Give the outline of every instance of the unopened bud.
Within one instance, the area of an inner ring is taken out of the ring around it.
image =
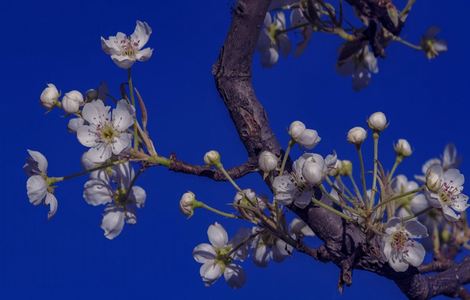
[[[357,146],[360,146],[364,141],[367,137],[367,133],[365,129],[361,127],[355,127],[351,129],[350,129],[347,135],[347,141]]]
[[[384,113],[380,112],[375,112],[370,116],[368,120],[368,124],[370,128],[376,131],[383,131],[387,126],[387,119]]]
[[[341,163],[341,167],[340,172],[339,172],[341,176],[348,176],[352,175],[352,168],[353,170],[352,162],[348,160],[342,160]]]
[[[181,212],[188,217],[191,217],[194,213],[195,203],[196,205],[197,201],[195,197],[195,194],[189,191],[182,195],[179,205],[180,209]]]
[[[219,152],[215,151],[216,150],[211,150],[204,155],[204,162],[208,165],[216,165],[220,164],[220,160],[221,158]]]
[[[276,169],[278,164],[278,157],[271,152],[269,151],[264,151],[259,155],[258,162],[259,167],[264,173],[268,173]]]
[[[57,105],[59,96],[60,96],[59,92],[54,84],[49,83],[45,89],[42,92],[40,96],[40,102],[42,106],[48,109],[52,109],[53,107]]]
[[[409,142],[405,139],[399,139],[395,145],[394,147],[396,154],[403,157],[407,157],[411,156],[412,152],[411,146],[410,146]]]
[[[293,140],[298,139],[301,135],[306,129],[306,127],[303,122],[299,121],[295,121],[291,123],[289,129],[289,134]]]
[[[62,100],[62,107],[66,113],[75,113],[79,111],[81,104],[82,106],[84,102],[83,95],[78,91],[74,90],[65,94]]]

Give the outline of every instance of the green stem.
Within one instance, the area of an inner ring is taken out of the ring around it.
[[[352,218],[343,213],[328,205],[314,198],[313,197],[312,201],[314,204],[319,206],[337,215],[346,220],[351,222],[352,220]]]
[[[102,165],[86,170],[69,175],[62,177],[58,177],[56,181],[57,182],[71,179],[85,175],[91,173],[91,172],[103,169],[116,165],[121,164],[127,162],[127,160],[120,160],[112,162]]]
[[[363,204],[364,202],[364,201],[362,197],[358,186],[353,176],[351,175],[353,174],[349,174],[348,176],[350,180],[351,181],[357,197]]]
[[[134,93],[134,90],[132,76],[131,68],[129,68],[128,71],[128,80],[129,90],[131,101],[132,106],[136,109]],[[136,150],[137,152],[139,145],[139,141],[137,123],[137,115],[136,118],[134,122],[134,150]]]
[[[287,147],[286,151],[285,151],[281,165],[280,171],[279,175],[283,175],[283,173],[285,169],[286,163],[290,153],[292,147],[295,143],[296,142],[292,139],[290,139],[290,140]]]
[[[226,178],[234,187],[238,192],[242,192],[243,193],[242,189],[241,189],[231,177],[227,171],[225,169],[222,163],[218,163],[217,165],[216,163],[216,167],[223,173]]]
[[[238,218],[236,215],[224,212],[209,206],[206,204],[202,202],[198,201],[198,203],[194,205],[196,206],[194,207],[199,207],[204,208],[216,214],[220,215],[224,217],[231,218],[235,219]]]
[[[391,198],[385,201],[380,202],[373,210],[374,211],[385,205],[394,201],[396,201],[406,197],[420,192],[423,190],[424,190],[425,186],[422,186],[416,189],[405,193]]]
[[[403,44],[415,50],[422,51],[423,49],[422,47],[411,43],[397,36],[394,36],[393,39],[394,40]]]
[[[356,147],[360,164],[361,174],[361,178],[363,193],[363,201],[367,199],[367,189],[365,173],[365,168],[363,156],[361,147],[360,145]]]
[[[402,162],[403,158],[402,156],[398,155],[397,155],[396,159],[392,168],[388,176],[388,181],[390,181],[392,179],[395,172],[400,163]]]
[[[379,134],[378,132],[374,132],[373,136],[374,144],[374,161],[373,180],[372,187],[371,196],[369,200],[369,208],[371,209],[373,206],[375,201],[375,197],[377,185],[378,169],[378,150]]]
[[[320,189],[324,195],[328,197],[331,201],[339,206],[343,209],[347,210],[352,213],[357,215],[357,211],[347,205],[339,200],[334,198],[335,197],[331,196],[323,185],[319,185]]]
[[[428,212],[433,209],[433,207],[429,207],[427,208],[426,208],[422,210],[415,214],[413,214],[407,217],[403,218],[402,217],[402,222],[406,222],[415,218],[419,216]]]

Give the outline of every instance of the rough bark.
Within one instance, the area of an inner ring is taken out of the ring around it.
[[[415,268],[410,268],[407,272],[399,273],[395,272],[389,267],[381,253],[379,239],[365,234],[354,225],[345,222],[337,216],[321,208],[311,205],[304,209],[290,208],[307,223],[324,243],[322,250],[327,252],[322,255],[323,261],[327,260],[336,264],[341,269],[340,284],[350,285],[352,281],[352,269],[359,269],[369,271],[393,280],[409,299],[427,299],[439,295],[465,298],[469,294],[461,287],[470,282],[470,258],[466,258],[463,262],[433,275],[426,275]],[[228,34],[217,61],[212,67],[217,89],[229,112],[250,159],[254,159],[263,150],[269,150],[280,155],[282,150],[269,124],[265,110],[256,96],[252,83],[252,59],[262,22],[270,4],[270,0],[239,0],[233,9],[231,25]],[[378,19],[385,27],[390,28],[389,18],[384,13],[384,6],[390,5],[391,1],[379,0],[348,0],[349,3],[369,14],[379,11]],[[440,271],[435,268],[431,271]]]

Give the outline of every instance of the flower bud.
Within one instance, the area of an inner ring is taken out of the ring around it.
[[[407,157],[411,156],[412,152],[411,146],[410,146],[409,142],[405,139],[399,139],[395,145],[394,147],[395,151],[398,156]]]
[[[42,106],[48,109],[52,109],[58,102],[58,99],[60,95],[59,92],[54,84],[49,83],[47,86],[42,92],[40,96],[40,102]]]
[[[314,159],[309,159],[305,161],[305,162],[302,169],[302,175],[307,182],[312,185],[317,185],[321,184],[326,174],[325,171],[325,165],[323,160],[319,161],[313,160]]]
[[[75,132],[77,131],[79,127],[83,126],[85,121],[83,120],[85,119],[78,117],[80,118],[74,118],[70,119],[67,126],[69,131],[71,132]]]
[[[341,163],[341,167],[340,172],[339,172],[341,176],[348,176],[352,175],[352,162],[348,160],[342,160]]]
[[[321,140],[316,130],[310,129],[306,129],[301,133],[299,137],[295,139],[296,142],[303,147],[307,149],[313,149]]]
[[[387,119],[384,113],[380,112],[375,112],[370,116],[368,120],[368,124],[370,128],[376,131],[383,131],[387,126]]]
[[[216,165],[220,164],[220,159],[221,159],[220,155],[217,151],[213,150],[211,150],[204,155],[204,162],[209,165]]]
[[[305,124],[300,121],[295,121],[291,123],[289,129],[289,134],[291,137],[291,138],[295,140],[299,138],[301,135],[306,129]]]
[[[328,173],[329,176],[333,176],[334,177],[338,175],[342,167],[342,163],[341,160],[337,159],[337,155],[335,154],[329,154],[325,159],[325,163],[327,167]]]
[[[364,141],[367,137],[367,133],[365,129],[361,127],[355,127],[351,129],[350,129],[347,135],[347,141],[357,146],[360,146]]]
[[[91,102],[91,101],[99,99],[98,98],[98,91],[94,89],[91,89],[87,90],[85,95],[87,102]]]
[[[62,107],[66,113],[74,113],[78,112],[80,107],[84,102],[83,95],[78,91],[74,90],[65,94],[62,100]]]
[[[181,196],[180,203],[179,202],[180,211],[189,218],[190,217],[194,214],[194,210],[196,202],[195,194],[189,191],[185,193]]]
[[[432,192],[438,192],[441,187],[441,180],[439,174],[431,171],[427,173],[426,178],[426,185],[428,189]]]
[[[259,155],[258,162],[259,167],[263,172],[268,173],[276,169],[276,168],[278,164],[278,157],[271,152],[267,151],[264,151]]]

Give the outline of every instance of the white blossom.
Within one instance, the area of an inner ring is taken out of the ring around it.
[[[235,258],[232,251],[235,246],[238,246],[228,242],[228,235],[223,226],[216,222],[212,225],[210,225],[207,232],[210,243],[202,243],[195,247],[193,251],[193,257],[197,262],[202,264],[200,271],[200,275],[205,285],[210,286],[223,275],[227,283],[231,288],[238,288],[242,287],[246,279],[243,269],[238,265],[233,262]]]
[[[265,151],[261,152],[258,159],[258,163],[259,167],[265,174],[270,172],[276,169],[278,164],[279,159],[276,155],[269,151]]]
[[[136,224],[136,209],[144,206],[146,199],[146,193],[144,189],[136,185],[131,186],[135,173],[131,165],[127,162],[113,167],[111,172],[107,172],[102,170],[95,171],[90,174],[90,179],[85,183],[84,188],[83,197],[87,203],[94,206],[103,205],[107,205],[104,212],[101,227],[104,231],[105,238],[113,239],[120,234],[125,223],[132,224]]]
[[[30,203],[36,206],[42,203],[49,206],[48,219],[51,219],[55,214],[57,210],[58,204],[57,200],[53,193],[54,189],[51,185],[47,174],[48,162],[45,156],[38,151],[28,150],[29,156],[23,168],[28,177],[26,186],[27,190],[27,193]]]
[[[395,145],[394,144],[394,149],[397,155],[404,157],[408,157],[411,156],[412,152],[411,146],[410,146],[409,142],[405,139],[399,139]]]
[[[194,213],[194,206],[196,202],[195,194],[189,191],[185,193],[184,193],[181,198],[179,203],[180,211],[185,215],[190,218]]]
[[[66,93],[62,99],[62,107],[66,113],[70,113],[69,114],[78,112],[80,108],[80,106],[84,104],[84,100],[83,95],[78,91],[74,90],[67,93]]]
[[[419,193],[417,194],[413,194],[401,200],[401,207],[397,214],[400,217],[407,217],[412,215],[410,214],[416,214],[423,211],[429,207],[429,203],[427,199],[423,193]],[[394,178],[392,185],[392,190],[396,196],[398,196],[418,189],[419,188],[418,184],[414,181],[409,181],[405,175],[399,175]]]
[[[137,21],[135,29],[131,36],[126,36],[123,32],[118,32],[115,36],[111,36],[107,39],[101,37],[101,43],[103,51],[107,54],[111,56],[112,60],[121,68],[128,69],[137,61],[147,61],[152,55],[154,49],[148,48],[142,49],[148,41],[152,31],[149,25],[145,22]]]
[[[445,52],[449,49],[448,48],[446,41],[437,39],[437,36],[440,31],[440,29],[436,27],[430,27],[424,35],[421,40],[421,46],[426,55],[428,59],[432,59],[437,57],[441,52]]]
[[[428,172],[428,181],[432,180],[438,182],[430,189],[431,183],[427,184],[428,188],[427,194],[430,201],[431,205],[437,208],[441,208],[447,220],[454,221],[460,219],[460,213],[464,212],[469,206],[467,202],[469,198],[468,196],[462,193],[464,181],[465,181],[464,176],[458,169],[451,169],[444,171],[442,167],[438,165],[434,165]]]
[[[288,256],[292,253],[293,248],[282,240],[278,238],[272,234],[268,231],[264,231],[257,227],[252,228],[253,234],[258,233],[252,242],[253,254],[252,260],[257,266],[262,267],[266,267],[268,263],[272,260],[276,262],[281,262]]]
[[[403,272],[407,270],[410,265],[417,267],[422,264],[425,256],[425,251],[424,246],[412,239],[428,237],[427,228],[416,220],[410,220],[406,222],[402,222],[400,219],[395,217],[390,219],[386,225],[385,230],[385,234],[382,239],[383,243],[383,252],[390,266],[397,272]]]
[[[78,129],[80,127],[84,125],[85,124],[85,120],[83,118],[79,117],[75,118],[73,118],[69,120],[67,127],[69,131],[75,133]]]
[[[349,142],[357,146],[361,145],[367,137],[367,132],[364,128],[360,127],[354,127],[348,131],[347,138],[348,142]]]
[[[284,13],[280,12],[276,14],[273,21],[270,13],[268,12],[265,17],[263,28],[258,39],[257,48],[261,55],[261,62],[262,66],[266,67],[270,67],[274,65],[278,61],[279,57],[279,52],[286,56],[289,54],[291,46],[288,37],[286,33],[279,33],[286,29],[286,22]]]
[[[49,83],[45,89],[42,92],[40,96],[40,102],[42,106],[48,109],[52,109],[58,102],[58,101],[60,94],[58,90],[54,84],[50,83]]]
[[[304,177],[303,172],[304,165],[307,160],[317,161],[319,162],[324,160],[321,155],[309,153],[305,153],[293,163],[293,172],[289,174],[278,176],[273,180],[274,199],[284,205],[288,205],[292,203],[300,208],[304,208],[311,202],[314,195],[314,186],[308,182]]]
[[[289,134],[293,140],[301,146],[307,149],[313,149],[321,140],[316,130],[306,128],[305,124],[300,121],[295,121],[290,124],[289,130]]]
[[[430,168],[436,165],[438,165],[442,167],[444,171],[454,168],[456,169],[459,168],[461,162],[461,158],[458,154],[456,147],[452,144],[448,144],[445,148],[441,159],[437,158],[433,158],[427,161],[422,167],[422,175],[415,175],[416,179],[421,182],[426,182],[426,176]]]
[[[208,165],[216,165],[220,163],[221,158],[220,153],[214,150],[210,150],[212,151],[208,151],[204,156],[204,162]]]
[[[377,60],[373,53],[369,51],[369,46],[365,45],[344,59],[338,62],[337,70],[340,75],[348,76],[352,76],[353,86],[354,90],[358,91],[366,87],[370,82],[372,73],[378,73],[379,70]],[[343,46],[339,53],[343,53],[341,52],[348,47]]]
[[[387,126],[388,125],[386,116],[385,115],[383,112],[375,112],[370,116],[368,120],[368,124],[370,128],[376,131],[383,131]]]
[[[313,154],[313,155],[307,158],[303,164],[302,171],[303,178],[311,185],[316,186],[322,183],[326,176],[328,171],[327,166],[324,160],[321,156],[317,154]]]
[[[129,147],[131,143],[132,135],[128,129],[134,123],[133,112],[133,108],[124,100],[119,101],[116,108],[110,114],[110,107],[104,105],[100,99],[86,104],[83,108],[82,113],[83,119],[89,123],[78,128],[77,133],[77,137],[80,143],[85,146],[90,148],[88,151],[91,159],[96,162],[103,162],[110,158],[112,154],[117,155]]]

